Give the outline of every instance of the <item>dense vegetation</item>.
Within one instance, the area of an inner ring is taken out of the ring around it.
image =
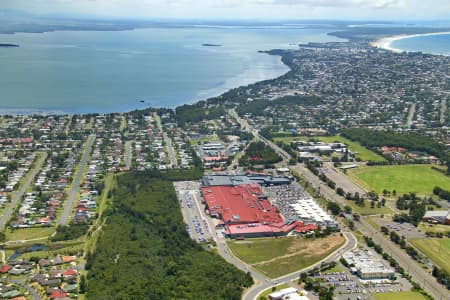
[[[433,189],[433,194],[434,194],[438,196],[442,199],[446,200],[450,202],[450,191],[446,190],[443,189],[437,186]]]
[[[256,115],[261,115],[270,114],[267,112],[265,112],[265,109],[271,106],[290,105],[316,106],[322,103],[321,98],[314,96],[309,96],[294,95],[290,96],[286,96],[273,100],[274,101],[263,99],[257,100],[239,105],[236,110],[240,116],[244,114],[249,113]]]
[[[444,145],[439,143],[431,138],[414,133],[396,133],[384,131],[375,131],[363,128],[353,128],[349,129],[344,129],[341,133],[341,135],[353,141],[357,141],[363,146],[371,148],[386,146],[391,146],[402,147],[412,151],[421,151],[440,158],[442,161],[447,162],[447,166],[450,167],[450,158],[450,154]],[[449,168],[448,172],[450,172]]]
[[[202,101],[192,105],[184,105],[176,107],[176,118],[178,125],[183,126],[187,123],[197,123],[203,120],[212,120],[217,119],[222,116],[226,115],[224,107],[220,105],[214,107],[208,108],[204,108],[204,101]]]
[[[267,165],[276,163],[282,161],[282,159],[272,148],[268,146],[263,142],[259,141],[259,142],[251,142],[246,150],[245,154],[239,161],[240,165],[253,165],[262,164]]]
[[[70,240],[79,238],[84,235],[85,235],[89,228],[89,224],[72,224],[69,226],[59,226],[57,227],[55,235],[50,238],[52,242]]]
[[[95,253],[88,253],[86,267],[89,271],[87,283],[87,299],[240,299],[243,288],[252,285],[252,280],[250,276],[228,264],[217,254],[207,251],[190,239],[185,229],[175,191],[170,181],[163,178],[168,176],[154,171],[144,173],[131,173],[118,176],[113,195],[113,204],[103,216],[107,217],[102,236],[98,239]]]

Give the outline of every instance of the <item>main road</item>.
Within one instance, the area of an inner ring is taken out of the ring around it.
[[[355,226],[366,236],[372,237],[374,241],[382,247],[384,251],[394,258],[411,276],[414,281],[421,284],[425,290],[429,292],[435,299],[446,299],[446,295],[448,295],[448,291],[432,277],[432,275],[424,269],[403,250],[390,241],[388,238],[379,232],[362,217],[360,221]],[[335,191],[330,188],[325,184],[321,183],[318,177],[313,174],[306,168],[299,164],[291,169],[301,173],[308,182],[316,189],[320,189],[320,194],[327,199],[338,203],[343,206],[347,204],[344,199],[335,193]]]
[[[230,116],[231,116],[240,124],[242,129],[246,131],[250,132],[254,135],[256,139],[263,141],[266,145],[270,146],[278,155],[280,155],[285,163],[288,163],[289,161],[292,157],[287,152],[277,145],[271,141],[260,135],[259,131],[253,128],[246,120],[241,118],[236,112],[234,109],[230,109],[228,112]]]
[[[441,284],[437,282],[429,272],[425,270],[404,251],[395,245],[388,239],[379,232],[371,225],[363,219],[356,226],[367,236],[372,237],[376,243],[380,244],[386,252],[394,258],[411,276],[413,280],[421,284],[425,290],[429,292],[435,299],[446,299],[448,292]],[[290,168],[303,175],[308,182],[315,188],[320,191],[320,194],[327,199],[341,204],[342,205],[346,205],[345,200],[337,194],[325,184],[322,184],[319,178],[313,174],[302,164],[298,164]],[[239,117],[234,110],[229,110],[229,114],[234,117],[244,130],[251,132],[258,138],[274,149],[282,157],[285,162],[289,160],[292,157],[282,149],[272,142],[261,136],[258,131],[250,126],[247,121]]]
[[[68,224],[69,218],[73,209],[75,200],[79,192],[82,178],[91,153],[92,147],[94,143],[96,136],[91,134],[87,139],[83,148],[83,152],[81,160],[79,164],[79,168],[77,171],[76,176],[72,183],[72,185],[68,193],[67,199],[66,199],[63,213],[59,221],[59,225],[64,226]]]
[[[41,169],[47,157],[47,153],[39,153],[40,156],[34,164],[31,170],[27,173],[26,177],[25,182],[21,183],[18,190],[13,193],[11,201],[8,205],[4,213],[0,218],[0,230],[4,230],[7,223],[18,204],[21,200],[24,194],[28,189],[36,176]]]

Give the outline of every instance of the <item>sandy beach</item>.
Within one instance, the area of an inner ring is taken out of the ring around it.
[[[393,47],[392,44],[396,41],[401,39],[418,37],[427,36],[439,35],[450,34],[450,32],[436,32],[434,33],[417,34],[409,35],[399,35],[382,38],[376,41],[371,43],[372,46],[375,47],[395,52],[400,53],[398,52],[403,52],[404,50]]]

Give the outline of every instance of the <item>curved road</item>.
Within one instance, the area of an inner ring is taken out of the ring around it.
[[[299,278],[300,273],[311,270],[322,263],[337,261],[343,253],[355,249],[357,245],[357,240],[354,235],[350,232],[342,232],[346,240],[345,244],[325,258],[318,262],[312,265],[305,268],[284,276],[274,279],[261,281],[254,285],[248,290],[244,294],[242,300],[254,300],[258,298],[259,294],[275,285],[277,285],[291,282]]]

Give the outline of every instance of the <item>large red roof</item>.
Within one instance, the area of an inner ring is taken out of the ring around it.
[[[236,224],[255,223],[259,222],[266,224],[279,223],[284,221],[277,208],[270,203],[267,199],[262,198],[263,194],[258,184],[248,184],[236,186],[217,186],[203,187],[202,192],[209,209],[211,216],[221,216],[224,222],[228,224],[232,223]]]

